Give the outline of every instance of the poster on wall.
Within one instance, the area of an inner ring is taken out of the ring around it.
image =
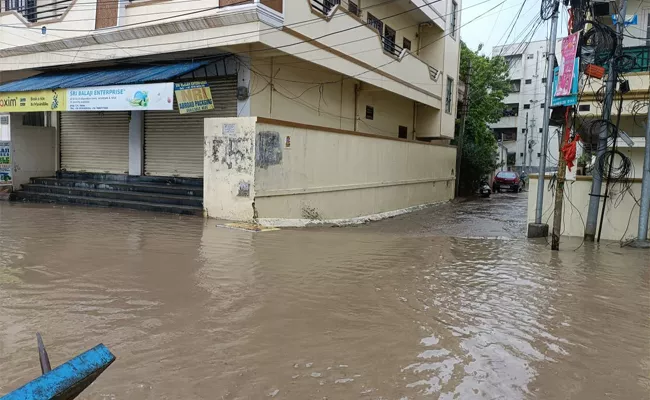
[[[52,89],[50,90],[31,91],[21,92],[12,92],[0,93],[0,112],[28,112],[51,111],[62,111],[66,109],[66,89]]]
[[[180,114],[190,113],[210,110],[214,109],[213,101],[210,87],[207,81],[200,81],[198,82],[176,83],[175,86],[175,94]]]
[[[12,170],[11,141],[0,141],[0,186],[7,185],[12,185]]]
[[[93,87],[67,89],[67,111],[124,111],[147,110],[173,110],[173,83],[156,83],[154,84],[147,84]]]

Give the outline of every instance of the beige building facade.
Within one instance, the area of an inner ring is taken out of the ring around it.
[[[220,0],[216,3],[204,0],[97,0],[37,1],[15,0],[3,2],[0,14],[0,71],[0,95],[59,79],[56,88],[71,89],[76,83],[59,77],[80,73],[84,87],[97,81],[96,76],[122,71],[138,83],[158,82],[153,74],[137,80],[148,66],[172,66],[176,63],[196,63],[196,69],[184,68],[182,73],[164,78],[172,82],[208,81],[216,110],[180,115],[174,101],[174,111],[51,112],[43,119],[55,147],[53,171],[65,170],[114,174],[193,177],[206,179],[206,199],[215,182],[208,183],[206,137],[216,135],[205,127],[209,119],[260,118],[277,127],[278,134],[295,138],[303,148],[303,134],[314,140],[325,131],[318,143],[333,152],[326,157],[310,157],[297,163],[304,169],[313,162],[315,171],[334,158],[347,163],[340,155],[356,156],[351,149],[374,148],[379,154],[365,154],[353,165],[358,174],[352,183],[346,181],[344,172],[325,179],[335,186],[425,180],[433,181],[452,179],[456,172],[445,164],[456,150],[448,145],[453,136],[456,114],[460,40],[460,0],[390,0]],[[448,194],[396,196],[381,206],[360,206],[349,199],[333,201],[341,206],[326,212],[329,219],[357,217],[451,199],[453,188]],[[259,204],[259,212],[274,218],[302,219],[290,206],[269,200],[258,200]],[[320,178],[313,177],[286,187],[259,186],[265,191],[321,187]],[[376,167],[392,151],[398,152],[396,170],[409,169],[405,176]],[[444,159],[426,159],[427,149],[412,154],[411,147],[443,150]],[[310,127],[296,136],[284,132],[292,124]],[[284,167],[275,171],[282,176],[293,173]],[[228,210],[215,213],[207,213],[219,217],[230,214]],[[264,176],[265,185],[279,177]]]

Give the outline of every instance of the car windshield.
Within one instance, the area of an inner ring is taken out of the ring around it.
[[[516,174],[513,172],[499,172],[497,175],[498,178],[512,179],[516,178]]]

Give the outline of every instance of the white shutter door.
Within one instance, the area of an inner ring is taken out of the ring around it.
[[[204,166],[204,118],[223,117],[233,117],[237,115],[237,101],[236,97],[237,85],[237,77],[233,76],[209,82],[215,108],[214,110],[180,115],[178,111],[176,100],[174,100],[174,111],[145,111],[145,174],[156,176],[202,177]]]
[[[61,168],[70,171],[79,171],[123,174],[128,172],[129,146],[129,114],[126,110],[118,112],[60,112],[60,137]]]

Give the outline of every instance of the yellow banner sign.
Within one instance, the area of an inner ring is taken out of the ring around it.
[[[214,109],[214,106],[211,91],[209,84],[205,81],[198,81],[200,82],[175,83],[175,94],[180,114],[210,110]]]
[[[0,112],[22,112],[45,111],[61,111],[66,110],[66,89],[53,89],[51,90],[32,91],[22,92],[14,92],[0,93]]]

